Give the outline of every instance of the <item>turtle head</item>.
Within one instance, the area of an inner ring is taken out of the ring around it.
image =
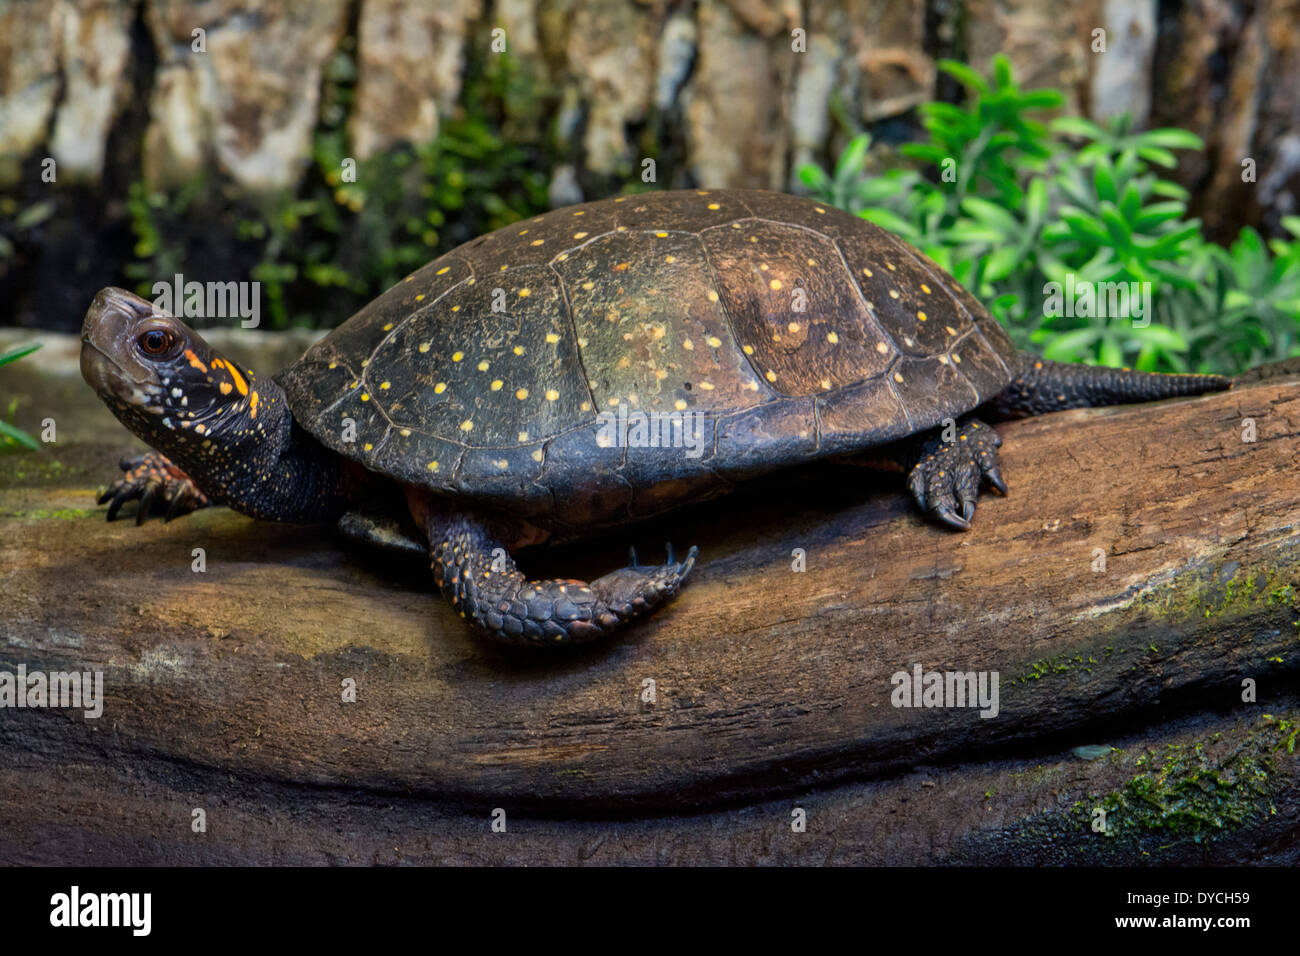
[[[174,316],[126,290],[109,287],[96,294],[82,328],[81,371],[86,380],[127,427],[149,443],[171,453],[179,445],[190,445],[190,434],[211,442],[249,434],[257,417],[260,397],[253,375],[216,353],[201,336]]]

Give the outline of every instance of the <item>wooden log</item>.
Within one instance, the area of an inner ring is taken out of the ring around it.
[[[887,860],[890,840],[931,848],[923,859],[956,858],[961,829],[938,806],[875,843],[844,807],[922,765],[941,766],[955,783],[974,778],[956,765],[1011,761],[1125,733],[1161,737],[1160,720],[1215,710],[1258,729],[1259,712],[1291,707],[1300,648],[1300,486],[1300,384],[1294,374],[1255,377],[1227,393],[1159,404],[1068,412],[1001,426],[1008,498],[982,497],[972,532],[934,528],[911,508],[894,479],[839,466],[781,475],[713,503],[602,540],[524,555],[526,571],[594,576],[623,560],[626,544],[699,544],[702,560],[685,590],[663,611],[606,643],[551,654],[501,649],[475,640],[434,590],[425,566],[346,548],[328,531],[257,523],[220,509],[165,524],[104,523],[89,498],[129,441],[88,441],[58,451],[64,468],[0,464],[0,570],[4,579],[0,669],[103,671],[107,701],[99,721],[61,710],[0,709],[0,753],[22,755],[20,775],[0,773],[0,827],[21,835],[0,858],[62,859],[38,834],[75,811],[35,797],[31,785],[70,794],[79,814],[103,799],[85,842],[114,859],[309,860],[313,830],[345,818],[348,801],[403,800],[467,822],[465,840],[480,840],[491,807],[549,818],[559,858],[579,851],[604,816],[674,819],[683,811],[724,815],[814,789],[842,795],[851,859]],[[320,821],[262,845],[233,827],[214,845],[131,850],[112,834],[140,833],[143,819],[172,824],[188,788],[252,814],[246,790],[282,817],[303,799],[321,801]],[[891,677],[919,665],[926,671],[998,672],[998,716],[983,719],[975,708],[895,708]],[[527,859],[470,850],[449,836],[423,858]],[[1242,680],[1256,682],[1259,703],[1242,703]],[[1292,779],[1294,758],[1273,770],[1273,780]],[[375,837],[383,828],[355,818],[349,824]],[[193,571],[194,549],[203,548],[207,570]],[[806,554],[806,571],[791,570],[796,548]],[[347,681],[356,685],[356,704],[341,699]]]

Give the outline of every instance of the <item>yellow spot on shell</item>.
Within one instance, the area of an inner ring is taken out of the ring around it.
[[[337,362],[331,362],[328,366],[329,370],[333,370],[337,368]]]
[[[364,443],[363,450],[368,452],[373,450],[373,443]]]
[[[683,341],[683,349],[690,351],[694,348],[692,341],[688,338]]]
[[[524,442],[528,441],[529,437],[529,433],[525,431],[518,432],[517,440],[520,442]]]
[[[445,266],[438,270],[437,269],[436,275],[443,275],[450,271],[450,266]]]
[[[503,470],[507,469],[508,465],[508,460],[495,460],[494,464],[499,470]]]
[[[655,233],[656,237],[664,238],[668,236],[667,232],[660,231]]]
[[[455,351],[452,356],[452,362],[459,362],[464,358],[463,352],[459,351]]]
[[[591,411],[591,404],[587,401],[583,401],[580,405],[580,411],[587,412]]]
[[[439,462],[435,460],[436,461],[430,461],[427,466],[428,470],[436,473],[439,469]]]
[[[531,246],[539,246],[544,244],[544,240],[540,239],[536,239],[531,242]]]
[[[584,231],[580,231],[573,234],[573,238],[576,240],[580,240],[587,237],[589,233]]]
[[[745,355],[750,356],[754,355],[754,350],[752,346],[748,345],[743,345],[742,349]]]
[[[415,295],[415,301],[418,302],[422,301],[426,296],[422,293]],[[390,325],[386,328],[391,328],[391,323]]]
[[[513,353],[517,356],[522,356],[525,350],[523,346],[518,346],[518,345],[513,348]]]
[[[518,293],[519,297],[528,297],[530,294],[530,290],[527,288],[521,288]]]
[[[954,353],[953,358],[954,363],[959,364],[961,363],[961,356]]]
[[[720,204],[716,203],[712,203],[707,206],[708,210],[715,211],[720,209]]]
[[[446,383],[438,382],[434,388],[435,394],[441,394],[445,391],[447,387]]]
[[[832,386],[831,380],[827,379],[822,379],[820,383],[823,390],[830,390]]]
[[[778,279],[773,279],[769,283],[769,287],[774,291],[782,289],[782,282]]]
[[[532,459],[537,462],[541,462],[543,458],[543,454],[540,448],[531,453]]]
[[[499,379],[492,381],[490,387],[492,391],[499,391],[503,386],[503,381]]]
[[[411,430],[408,428],[403,428],[399,430],[399,434],[403,437],[409,437],[411,434]]]
[[[590,281],[587,281],[582,284],[581,288],[586,291],[591,291],[594,287],[594,283]]]
[[[814,208],[817,213],[821,214],[825,214],[826,210],[822,207],[816,206]]]
[[[877,343],[876,348],[876,352],[883,354],[888,352],[888,348],[886,344],[882,341]]]
[[[766,372],[766,377],[769,382],[774,382],[777,380],[777,376],[775,372],[770,370]]]
[[[431,347],[431,343],[426,342],[419,345],[418,350],[421,353],[427,353]]]
[[[369,394],[363,392],[360,396],[361,401],[365,402],[369,400],[370,398]]]
[[[558,399],[559,395],[558,391],[554,389],[551,389],[547,391],[545,396],[548,401],[555,401]]]
[[[930,288],[927,284],[921,282],[920,287],[923,292],[927,294],[930,294],[932,290]]]
[[[705,381],[699,383],[700,388],[706,391],[713,391],[715,387],[712,383]]]
[[[949,336],[953,336],[957,335],[957,331],[950,326],[945,326],[945,330]]]
[[[477,367],[479,371],[487,371],[490,366],[488,360],[484,360],[479,362]]]
[[[551,344],[555,344],[559,342],[559,336],[555,333],[547,333],[546,337],[546,341]]]
[[[886,262],[886,267],[891,271],[896,271],[896,267],[890,262]]]
[[[527,388],[521,388],[516,391],[515,396],[518,400],[524,400],[528,398],[529,392]]]
[[[826,335],[827,341],[831,344],[837,344],[839,340],[836,331],[831,331]]]
[[[923,322],[927,321],[927,314],[923,311],[918,311],[917,316],[919,321]]]
[[[710,347],[717,348],[721,346],[722,342],[717,336],[706,336],[706,342]]]
[[[471,431],[473,427],[473,421],[467,419],[461,423],[460,428],[463,431],[467,433]]]
[[[794,322],[790,322],[787,327],[789,332],[792,334],[798,333],[800,331],[800,327],[799,323]]]
[[[389,381],[385,381],[380,384],[380,389],[386,390],[391,387],[391,383]]]
[[[868,268],[864,267],[862,270],[863,274],[869,278],[873,277],[874,273]]]
[[[715,303],[719,301],[719,297],[717,292],[713,290],[709,290],[707,293],[707,297],[709,301]]]
[[[901,383],[903,382],[903,378],[901,374],[896,372],[893,377],[896,382]]]
[[[899,293],[895,290],[890,289],[889,293],[890,297],[894,299],[899,299]]]
[[[393,328],[393,323],[390,322],[384,325],[382,330],[386,332],[389,331]],[[421,296],[417,296],[417,301],[423,297]]]
[[[669,255],[664,258],[665,263],[671,264],[676,262],[676,256]]]

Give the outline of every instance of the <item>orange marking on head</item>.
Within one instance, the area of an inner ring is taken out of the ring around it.
[[[232,390],[232,385],[228,382],[221,382],[219,386],[220,391],[224,395],[228,395]]]
[[[204,373],[208,373],[208,368],[197,356],[192,350],[187,349],[184,353],[185,357],[189,360],[190,365],[195,368]]]
[[[241,396],[247,396],[249,392],[247,384],[233,363],[228,362],[224,364]]]

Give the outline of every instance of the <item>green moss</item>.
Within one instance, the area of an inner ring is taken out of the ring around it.
[[[1300,568],[1294,562],[1282,566],[1266,567],[1244,574],[1235,566],[1227,580],[1223,580],[1224,569],[1207,569],[1197,578],[1186,582],[1180,579],[1156,592],[1142,596],[1136,604],[1159,617],[1194,616],[1212,620],[1227,615],[1234,616],[1262,609],[1290,609],[1300,613],[1300,598],[1296,585],[1300,580]]]
[[[1220,755],[1207,754],[1207,746],[1220,742],[1222,735],[1216,734],[1203,742],[1171,744],[1162,749],[1145,751],[1131,763],[1139,772],[1119,788],[1102,794],[1090,794],[1070,807],[1071,824],[1091,833],[1092,816],[1098,808],[1105,810],[1108,838],[1133,844],[1154,836],[1162,840],[1161,850],[1187,841],[1202,843],[1249,825],[1259,823],[1276,811],[1271,800],[1279,785],[1271,776],[1275,752],[1285,746],[1292,754],[1300,723],[1264,716],[1236,749]]]
[[[100,510],[93,508],[64,508],[60,509],[35,509],[27,511],[0,511],[0,518],[23,520],[72,520],[97,515]]]

